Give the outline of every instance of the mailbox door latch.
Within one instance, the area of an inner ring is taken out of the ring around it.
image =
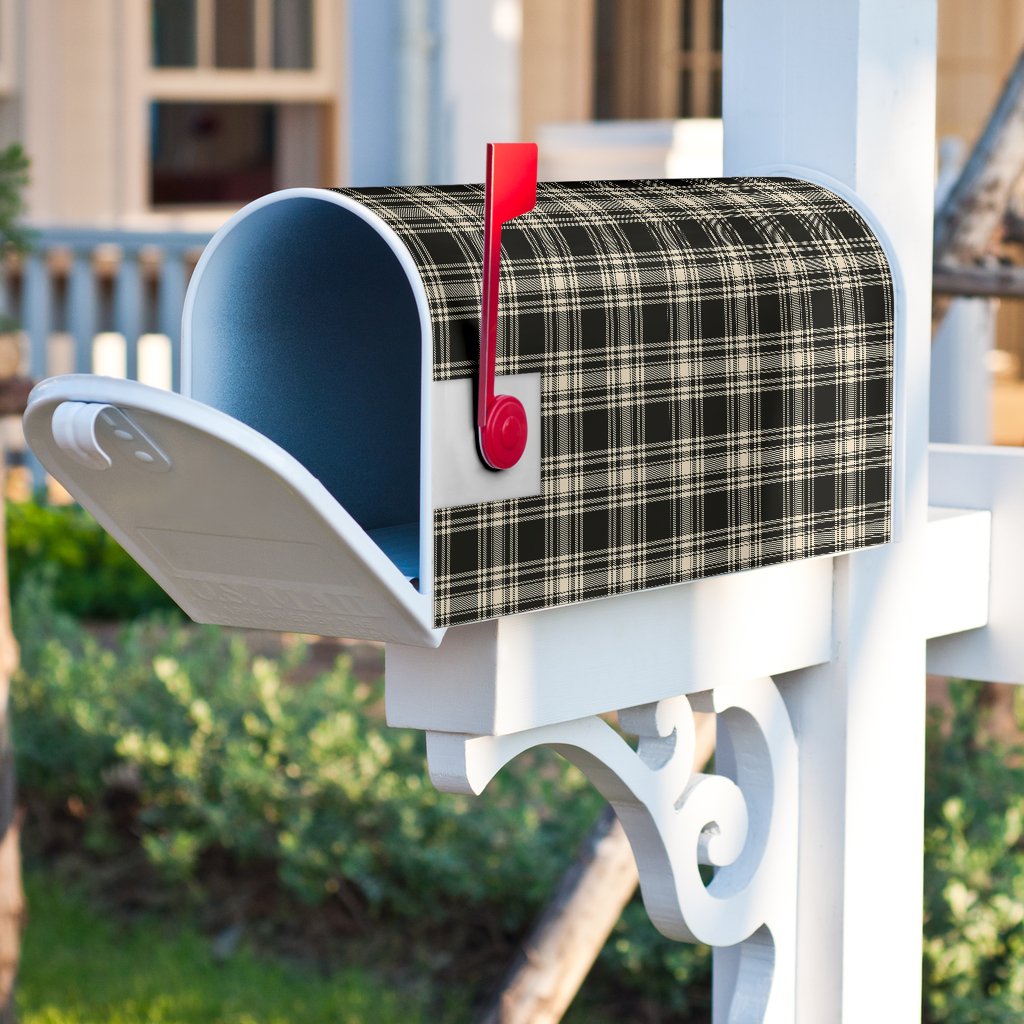
[[[63,402],[53,411],[52,430],[55,443],[72,460],[88,468],[102,471],[110,468],[115,458],[144,471],[156,473],[167,473],[171,468],[171,462],[167,456],[126,412],[109,404],[78,402]]]

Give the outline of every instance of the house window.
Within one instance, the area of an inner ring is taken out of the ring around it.
[[[319,103],[155,102],[150,107],[149,205],[156,208],[172,206],[239,206],[272,191],[293,186],[317,186],[330,183],[329,155],[325,149],[325,120],[331,116],[329,108]]]
[[[322,186],[336,182],[336,156],[331,148],[339,88],[336,0],[149,0],[150,51],[144,78],[148,112],[148,205],[157,209],[170,206],[235,207],[269,191],[294,186]]]
[[[214,9],[213,41],[214,65],[219,68],[252,68],[256,67],[255,36],[255,0],[217,0]]]
[[[313,46],[313,14],[311,0],[273,0],[273,67],[280,69],[303,69],[312,67],[314,59]]]
[[[277,108],[270,104],[184,103],[159,103],[152,104],[151,203],[156,206],[176,204],[234,204],[246,202],[274,189],[277,124]]]
[[[196,0],[153,0],[152,25],[153,49],[153,64],[157,67],[195,67],[197,60],[196,35]]]
[[[155,68],[282,70],[311,70],[314,66],[314,0],[152,0],[152,61]]]
[[[722,20],[722,0],[595,0],[595,59],[594,104],[595,116],[600,119],[702,117],[721,116]]]

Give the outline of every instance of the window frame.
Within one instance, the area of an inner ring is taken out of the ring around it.
[[[211,230],[238,209],[238,204],[153,204],[150,191],[152,167],[150,151],[151,105],[161,102],[232,102],[313,105],[321,111],[320,145],[321,178],[325,182],[337,182],[344,159],[340,118],[344,110],[342,103],[345,0],[312,0],[313,35],[313,66],[309,69],[184,67],[180,68],[153,67],[152,4],[133,0],[124,7],[123,93],[126,98],[122,121],[125,152],[133,155],[126,164],[124,209],[130,223],[146,226],[175,225],[184,229]]]
[[[17,27],[14,0],[0,0],[0,96],[6,96],[15,92],[17,85],[17,49],[15,37]]]
[[[159,101],[258,102],[317,102],[335,98],[332,68],[337,52],[330,27],[334,22],[331,0],[312,0],[312,66],[308,69],[273,68],[273,0],[254,0],[254,47],[255,65],[251,68],[223,68],[215,66],[215,0],[196,0],[196,65],[187,67],[155,67],[151,32],[147,32],[145,55],[146,99]],[[151,18],[152,6],[146,3],[147,17]]]
[[[628,5],[619,0],[612,12],[595,5],[594,19],[595,75],[593,84],[594,108],[599,117],[608,117],[610,107],[612,119],[685,118],[712,118],[720,116],[720,91],[717,105],[713,81],[721,82],[722,54],[715,46],[714,18],[720,6],[718,0],[640,0]],[[602,35],[599,19],[610,16],[610,24],[603,25],[606,33],[610,30],[616,45],[608,51],[614,61],[611,81],[602,81],[601,76],[609,72],[602,60]],[[689,110],[684,109],[682,79],[687,72],[690,76]],[[687,10],[691,18],[690,46],[684,49],[683,28]]]

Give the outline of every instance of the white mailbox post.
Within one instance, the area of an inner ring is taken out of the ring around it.
[[[919,1013],[925,664],[957,674],[1024,683],[1024,649],[1009,620],[1024,607],[1024,551],[1015,527],[1024,513],[1024,461],[1017,454],[947,448],[931,453],[933,509],[929,509],[927,423],[935,52],[933,0],[728,0],[724,14],[725,179],[719,182],[547,185],[500,208],[500,164],[489,165],[488,234],[495,256],[504,219],[502,289],[479,268],[484,197],[479,188],[346,191],[292,190],[251,204],[211,241],[191,284],[184,319],[186,397],[96,377],[54,378],[33,392],[25,429],[36,454],[193,616],[204,621],[385,639],[388,721],[426,731],[430,776],[441,789],[477,793],[520,751],[548,744],[578,765],[616,809],[634,846],[647,911],[664,934],[715,946],[715,1022],[912,1021]],[[695,709],[719,715],[717,775],[691,772]],[[500,295],[502,331],[488,360],[488,323]],[[510,407],[486,443],[486,409]],[[599,717],[615,710],[635,749]]]
[[[918,1020],[920,1003],[925,638],[927,561],[927,394],[929,359],[936,5],[930,0],[817,3],[812,0],[734,0],[726,4],[723,110],[727,174],[791,161],[820,168],[857,191],[882,221],[900,261],[904,287],[905,343],[902,353],[903,451],[905,474],[902,537],[898,544],[836,561],[833,576],[833,655],[828,663],[779,679],[798,741],[800,760],[795,1019],[803,1024],[827,1021]]]

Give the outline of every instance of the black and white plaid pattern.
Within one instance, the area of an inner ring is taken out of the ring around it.
[[[819,186],[789,179],[541,183],[536,208],[503,228],[497,373],[542,373],[542,496],[435,510],[435,624],[448,626],[884,543],[890,535],[894,302],[891,276],[882,248],[864,221],[846,202]],[[386,221],[407,245],[423,279],[432,317],[435,380],[474,376],[479,343],[483,194],[482,186],[345,190]]]

